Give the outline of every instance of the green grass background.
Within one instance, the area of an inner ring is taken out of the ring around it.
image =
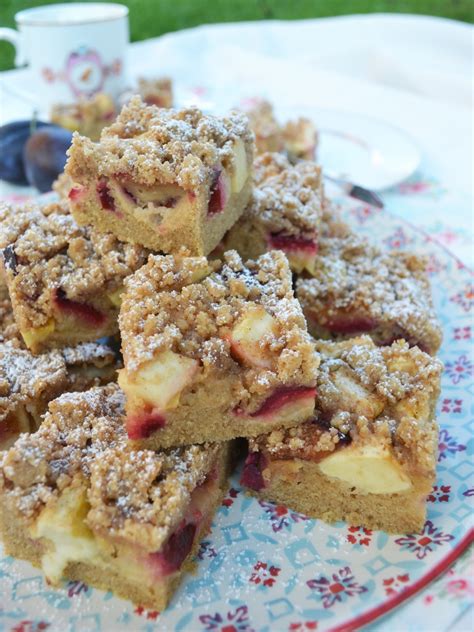
[[[474,23],[474,0],[122,0],[130,9],[131,40],[135,41],[150,38],[168,32],[208,23],[268,19],[296,19],[331,16],[355,13],[390,12],[405,13],[414,13],[439,16]],[[0,26],[14,26],[14,16],[17,11],[62,0],[0,0]],[[9,44],[0,41],[0,71],[13,67],[13,50]]]

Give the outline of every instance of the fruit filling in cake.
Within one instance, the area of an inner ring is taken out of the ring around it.
[[[403,338],[412,346],[416,345],[425,352],[435,354],[440,346],[442,335],[432,303],[430,282],[425,271],[426,263],[424,259],[408,252],[385,252],[353,234],[350,229],[339,221],[335,212],[323,212],[317,262],[309,278],[300,277],[296,284],[296,293],[307,319],[309,332],[316,338],[342,339],[367,332],[379,345],[389,345],[395,340]]]
[[[35,205],[18,207],[0,206],[0,249],[4,263],[6,279],[16,324],[27,347],[35,354],[47,349],[94,340],[117,333],[117,319],[124,279],[147,260],[148,251],[140,246],[122,243],[110,233],[98,233],[87,227],[79,227],[69,211],[66,202],[43,206]]]
[[[318,358],[306,329],[300,306],[293,296],[291,273],[284,253],[273,251],[244,263],[235,251],[226,252],[222,261],[193,257],[151,256],[147,264],[127,281],[119,318],[125,367],[119,374],[119,382],[127,397],[127,429],[129,437],[140,445],[154,448],[257,435],[273,427],[296,425],[311,417],[314,408],[315,386]]]
[[[235,112],[224,118],[205,115],[197,109],[170,110],[146,105],[136,96],[125,106],[114,124],[102,132],[100,143],[93,143],[89,139],[75,135],[70,151],[66,172],[73,183],[69,197],[74,216],[80,224],[91,224],[102,230],[111,231],[121,239],[133,243],[139,243],[155,251],[177,253],[183,246],[194,255],[210,254],[226,231],[241,215],[250,197],[252,179],[253,137],[244,115]]]
[[[368,335],[341,342],[316,342],[321,359],[317,383],[315,418],[295,428],[276,430],[251,440],[241,479],[242,484],[267,499],[287,506],[306,515],[331,522],[345,519],[354,525],[391,532],[412,532],[422,527],[425,519],[425,498],[432,488],[435,478],[438,427],[434,416],[442,368],[441,363],[417,348],[411,348],[402,340],[386,347],[377,347]]]
[[[166,452],[132,449],[127,441],[123,425],[123,395],[116,384],[79,393],[67,394],[51,402],[43,423],[36,433],[22,436],[11,449],[0,456],[0,527],[7,553],[29,561],[42,569],[50,583],[57,584],[64,578],[80,581],[108,591],[152,609],[162,610],[170,599],[202,538],[209,529],[215,509],[221,501],[227,478],[229,451],[228,443],[191,446]]]
[[[85,390],[95,385],[104,384],[116,378],[116,370],[120,366],[112,349],[106,343],[84,343],[72,348],[65,348],[61,350],[55,350],[36,356],[22,346],[19,339],[14,339],[0,343],[0,450],[5,449],[23,432],[31,432],[37,429],[41,422],[41,417],[46,410],[48,402],[64,392]]]
[[[293,167],[283,155],[266,153],[260,156],[254,161],[254,190],[250,201],[243,215],[228,232],[221,243],[220,250],[235,249],[245,258],[254,258],[269,250],[275,249],[282,250],[287,256],[292,271],[299,273],[306,271],[313,274],[316,263],[318,251],[318,234],[324,196],[320,169],[315,163],[301,162]]]

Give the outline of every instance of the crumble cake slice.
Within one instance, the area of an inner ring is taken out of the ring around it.
[[[206,258],[181,258],[151,255],[147,264],[127,281],[119,319],[125,368],[119,372],[119,383],[127,395],[127,434],[137,445],[154,448],[257,435],[273,427],[297,425],[313,414],[318,359],[299,304],[293,294],[290,269],[283,253],[278,251],[266,253],[256,260],[244,263],[235,250],[224,254],[223,261],[207,262]]]
[[[76,134],[73,139],[65,171],[74,183],[70,196],[72,212],[80,224],[92,224],[101,230],[110,231],[122,240],[143,245],[155,251],[175,254],[183,246],[193,255],[206,255],[212,251],[232,224],[240,217],[249,199],[251,190],[254,141],[246,117],[236,111],[223,118],[206,115],[196,108],[173,110],[144,105],[139,97],[134,97],[124,108],[114,124],[103,131],[100,142],[96,144]]]
[[[173,93],[172,80],[168,77],[163,77],[156,79],[138,78],[138,92],[144,102],[148,105],[153,105],[165,108],[173,108]]]
[[[81,581],[152,609],[161,610],[165,608],[186,569],[192,566],[191,561],[203,536],[209,530],[215,509],[221,501],[226,486],[229,455],[229,443],[190,446],[165,452],[132,449],[128,444],[123,427],[123,395],[117,385],[113,384],[81,393],[66,394],[52,402],[42,424],[36,433],[21,436],[11,448],[0,457],[0,530],[7,554],[26,560],[43,570],[48,582],[58,585],[62,578]]]
[[[438,427],[434,416],[440,385],[441,363],[418,349],[409,347],[405,341],[397,341],[389,347],[377,347],[368,335],[341,342],[318,342],[317,347],[322,357],[317,382],[316,412],[313,420],[290,430],[278,430],[252,440],[242,475],[242,483],[262,497],[286,505],[301,513],[330,522],[345,520],[354,525],[397,533],[411,532],[420,529],[424,523],[426,511],[425,500],[435,480],[437,453]]]
[[[98,93],[88,99],[81,99],[74,103],[68,104],[58,104],[52,107],[50,118],[52,122],[73,132],[77,131],[81,134],[88,137],[92,140],[98,140],[103,128],[111,124],[117,116],[115,105],[111,97],[104,93]]]
[[[270,249],[279,249],[286,253],[292,272],[300,273],[305,270],[313,274],[318,250],[318,233],[324,196],[320,167],[313,162],[303,161],[293,167],[283,155],[275,153],[266,153],[256,159],[254,165],[254,190],[249,204],[241,217],[227,233],[220,245],[221,250],[236,249],[244,259],[257,257]]]
[[[426,273],[426,260],[410,252],[384,252],[353,233],[339,218],[334,209],[326,208],[322,217],[317,263],[310,277],[300,277],[296,283],[296,293],[306,317],[309,331],[316,338],[331,339],[342,339],[361,334],[369,334],[378,345],[389,345],[395,340],[403,338],[412,346],[417,345],[424,351],[433,355],[438,351],[442,340],[442,333],[433,307],[430,283]]]
[[[79,391],[86,390],[95,385],[106,384],[116,378],[116,372],[120,365],[117,361],[113,350],[106,343],[83,343],[78,346],[51,351],[35,356],[19,346],[17,338],[6,342],[0,342],[0,450],[8,448],[21,432],[32,432],[38,428],[41,422],[41,418],[51,400],[66,391]]]
[[[69,346],[118,333],[117,319],[124,278],[136,270],[147,260],[148,251],[140,246],[121,243],[112,233],[97,233],[87,227],[79,227],[70,213],[66,204],[53,203],[46,206],[35,205],[15,207],[0,204],[0,248],[5,267],[6,279],[16,323],[28,348],[34,353],[53,347]]]
[[[314,160],[318,142],[318,132],[313,123],[308,118],[300,117],[294,121],[290,120],[281,126],[275,116],[271,103],[265,100],[256,100],[249,109],[245,110],[249,120],[251,129],[255,132],[257,154],[262,154],[268,152],[285,152],[292,163],[301,160]]]

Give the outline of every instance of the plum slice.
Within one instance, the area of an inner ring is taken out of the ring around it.
[[[354,334],[367,332],[371,331],[377,327],[377,323],[373,318],[362,315],[355,315],[340,313],[329,320],[326,326],[331,332],[338,334]]]
[[[302,386],[298,387],[281,387],[276,389],[261,405],[257,410],[250,414],[238,408],[234,411],[236,415],[255,417],[266,417],[274,414],[284,406],[299,400],[308,399],[314,399],[316,395],[316,389],[313,387],[307,387]]]
[[[208,206],[208,215],[214,215],[223,211],[224,208],[227,201],[227,188],[225,179],[222,171],[216,169],[214,173],[210,189],[210,196]]]
[[[270,248],[279,249],[288,252],[303,252],[309,255],[316,255],[318,250],[316,241],[312,239],[282,234],[270,234],[268,239]]]
[[[160,551],[151,554],[150,557],[152,564],[157,566],[160,570],[162,575],[168,575],[178,571],[191,550],[197,530],[197,525],[192,522],[187,522],[184,518],[178,527],[168,539]]]
[[[144,411],[136,415],[127,418],[126,423],[126,427],[129,438],[133,440],[145,439],[152,435],[157,430],[163,428],[166,424],[166,419],[151,407],[146,407]]]
[[[115,212],[116,209],[114,200],[110,192],[108,184],[106,180],[102,178],[98,182],[96,188],[97,193],[99,197],[101,205],[103,209],[108,211]]]
[[[265,484],[262,472],[266,464],[266,460],[263,454],[257,451],[258,452],[253,452],[248,455],[245,461],[241,476],[240,483],[244,486],[255,491],[259,491],[265,487]]]
[[[53,300],[54,304],[59,311],[78,318],[91,326],[99,326],[103,325],[106,319],[106,316],[98,310],[90,305],[73,300],[67,298],[66,294],[62,288],[58,288],[54,291]]]

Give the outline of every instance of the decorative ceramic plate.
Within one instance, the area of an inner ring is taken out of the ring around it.
[[[243,632],[264,631],[350,630],[383,615],[419,590],[450,565],[469,543],[474,492],[474,426],[471,416],[473,381],[471,313],[474,303],[474,291],[471,274],[454,256],[432,241],[428,236],[384,211],[379,211],[345,200],[343,211],[358,231],[388,248],[408,248],[427,255],[437,309],[444,328],[444,343],[441,356],[445,364],[442,395],[439,404],[440,439],[439,446],[438,481],[428,499],[428,518],[421,533],[391,536],[342,523],[331,526],[266,502],[260,502],[245,495],[238,485],[238,475],[232,479],[230,489],[215,518],[212,531],[201,545],[196,573],[188,576],[164,613],[149,611],[78,582],[67,582],[61,590],[53,589],[46,584],[39,570],[7,557],[0,558],[0,629],[18,632],[35,632],[43,629],[76,632],[133,630]]]

